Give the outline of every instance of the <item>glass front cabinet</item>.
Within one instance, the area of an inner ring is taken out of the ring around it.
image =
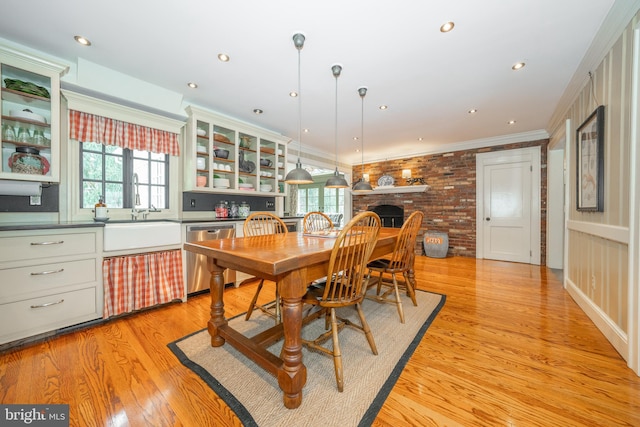
[[[24,54],[4,46],[0,45],[1,101],[0,105],[1,143],[0,161],[2,166],[0,173],[0,179],[52,182],[59,182],[60,168],[60,77],[67,71],[67,67]]]
[[[288,140],[281,135],[240,122],[189,106],[186,110],[189,116],[187,123],[184,162],[184,187],[186,191],[221,192],[238,193],[251,192],[260,194],[284,196],[284,178],[286,174],[286,149]]]

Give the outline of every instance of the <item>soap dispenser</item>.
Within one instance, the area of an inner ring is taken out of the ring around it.
[[[98,220],[103,220],[107,219],[107,207],[103,200],[102,194],[99,198],[99,202],[95,204],[95,219]]]

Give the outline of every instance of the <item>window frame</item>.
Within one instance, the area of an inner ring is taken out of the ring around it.
[[[105,198],[104,202],[109,206],[110,204],[106,197],[106,184],[111,183],[122,184],[122,206],[115,209],[122,209],[133,208],[132,204],[133,196],[133,181],[134,161],[146,161],[148,165],[148,174],[146,181],[138,184],[139,187],[147,187],[150,196],[152,187],[164,187],[164,198],[166,202],[166,206],[153,206],[162,210],[171,208],[171,202],[169,197],[170,191],[170,156],[167,154],[162,154],[166,157],[163,161],[151,159],[151,152],[144,151],[147,155],[147,160],[135,155],[136,151],[128,148],[122,148],[122,154],[116,154],[108,153],[105,145],[99,144],[102,147],[100,152],[93,150],[86,150],[82,141],[79,141],[79,156],[80,160],[79,165],[79,205],[84,207],[84,182],[99,182],[102,188],[100,193]],[[86,153],[100,154],[102,158],[102,180],[84,179],[84,153]],[[110,181],[106,179],[106,156],[122,157],[122,169],[123,177],[122,181]],[[154,163],[164,164],[164,184],[151,184],[151,165]],[[149,195],[149,206],[139,205],[143,208],[152,208],[152,204]]]

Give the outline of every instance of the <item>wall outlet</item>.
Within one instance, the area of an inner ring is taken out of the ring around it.
[[[41,201],[41,196],[37,195],[38,196],[30,196],[30,205],[33,206],[39,206],[42,204]]]
[[[266,208],[274,208],[275,206],[275,202],[270,200],[269,200],[267,201],[266,202]]]
[[[596,289],[596,279],[595,274],[592,274],[591,279],[591,287],[594,292]]]

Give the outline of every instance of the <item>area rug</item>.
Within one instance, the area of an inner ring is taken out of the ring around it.
[[[403,303],[406,324],[401,324],[395,305],[378,303],[370,300],[363,301],[363,310],[373,332],[379,355],[373,355],[363,334],[352,328],[344,328],[338,337],[342,348],[344,375],[344,392],[338,392],[335,380],[333,361],[329,356],[303,348],[303,361],[307,368],[307,381],[303,391],[303,400],[300,408],[288,409],[284,407],[277,380],[229,345],[215,348],[210,346],[210,336],[205,328],[168,345],[183,364],[194,371],[228,404],[245,426],[315,426],[320,425],[367,426],[372,423],[405,366],[432,322],[444,304],[446,296],[417,290],[417,308],[405,295]],[[244,314],[231,319],[230,325],[250,337],[273,325],[273,319],[256,310],[249,321],[244,321]],[[308,339],[319,335],[324,328],[324,319],[319,319],[303,328],[303,336]],[[341,309],[339,316],[358,319],[353,307]],[[282,344],[281,340],[268,350],[279,355]]]

